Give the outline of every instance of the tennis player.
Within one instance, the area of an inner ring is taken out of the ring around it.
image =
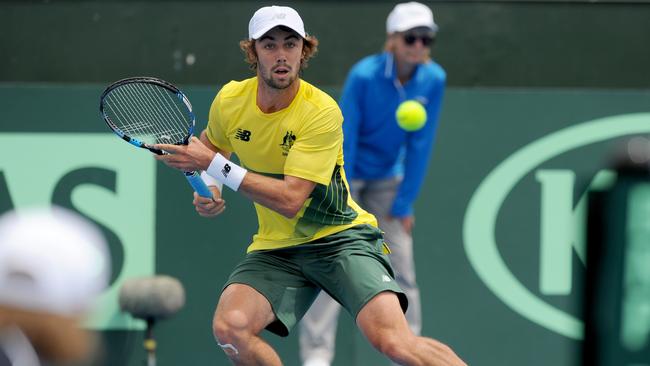
[[[335,101],[326,94],[299,77],[300,72],[317,50],[318,40],[305,32],[303,21],[295,10],[289,7],[271,6],[258,9],[249,22],[249,37],[240,43],[256,76],[246,80],[226,84],[217,95],[211,107],[207,129],[186,146],[156,145],[171,154],[157,157],[169,166],[182,170],[205,170],[203,176],[215,194],[212,200],[195,195],[193,202],[199,215],[211,217],[222,213],[226,205],[221,196],[221,183],[254,201],[260,227],[248,249],[246,257],[238,264],[224,286],[213,320],[213,331],[218,344],[235,365],[282,365],[279,355],[259,336],[263,329],[285,337],[302,317],[321,290],[326,291],[349,312],[372,345],[395,362],[405,365],[465,365],[449,347],[435,340],[414,335],[408,326],[404,313],[407,307],[406,297],[397,284],[386,254],[386,247],[374,217],[360,208],[350,197],[343,168],[342,137],[342,114]],[[230,161],[231,153],[238,155],[241,165]]]

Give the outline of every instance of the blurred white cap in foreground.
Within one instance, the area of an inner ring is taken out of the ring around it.
[[[69,210],[57,207],[33,208],[10,212],[0,216],[0,305],[33,311],[68,316],[75,316],[89,311],[96,298],[107,287],[111,268],[108,248],[104,236],[92,222]]]

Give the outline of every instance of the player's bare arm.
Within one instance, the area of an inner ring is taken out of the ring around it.
[[[298,177],[286,176],[282,179],[276,179],[247,171],[238,188],[248,198],[285,216],[291,218],[297,214],[315,187],[316,183]],[[170,153],[166,155],[156,156],[156,159],[171,167],[184,171],[191,167],[195,170],[207,170],[217,154],[221,154],[226,159],[230,158],[230,153],[222,151],[210,143],[203,132],[200,140],[194,137],[187,146],[160,144],[155,147]],[[216,207],[210,206],[209,210],[202,212],[197,206],[197,211],[203,216],[213,216],[223,212]],[[200,197],[195,197],[195,202],[205,202],[206,206],[211,204]],[[235,167],[234,162],[230,165]]]
[[[240,187],[240,191],[246,196],[252,200],[273,210],[289,218],[293,218],[299,211],[317,183],[293,176],[285,176],[283,180],[271,178],[249,172],[246,175]]]

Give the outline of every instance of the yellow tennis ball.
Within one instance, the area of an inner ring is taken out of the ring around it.
[[[407,100],[399,105],[396,111],[396,119],[399,126],[403,129],[410,132],[419,130],[424,126],[427,120],[427,112],[423,105],[417,101],[413,100]]]

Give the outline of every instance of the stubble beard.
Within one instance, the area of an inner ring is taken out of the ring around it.
[[[273,71],[269,70],[268,72],[261,72],[260,74],[262,78],[266,85],[274,89],[281,90],[285,89],[289,87],[293,84],[297,77],[296,75],[287,76],[284,82],[280,82],[273,78]],[[262,65],[257,65],[260,66]]]

